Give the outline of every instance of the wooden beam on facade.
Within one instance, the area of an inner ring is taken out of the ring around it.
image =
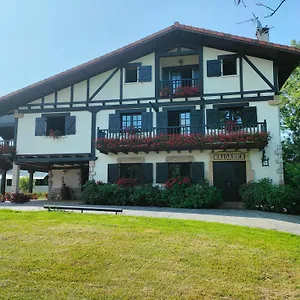
[[[120,69],[118,68],[116,68],[111,74],[100,86],[88,99],[88,102],[92,101],[95,97],[106,85],[113,77]]]

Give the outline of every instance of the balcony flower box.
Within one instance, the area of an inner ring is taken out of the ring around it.
[[[214,135],[190,134],[191,135],[169,134],[163,134],[155,137],[139,138],[135,136],[125,139],[111,139],[101,138],[96,141],[96,147],[99,151],[104,153],[113,152],[113,153],[120,152],[158,151],[183,150],[195,150],[218,149],[240,149],[244,148],[248,149],[255,148],[262,149],[267,145],[270,138],[269,134],[264,132],[256,133],[237,133],[233,132],[233,133]]]

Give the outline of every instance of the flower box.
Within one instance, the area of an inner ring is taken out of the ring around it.
[[[267,145],[270,138],[269,134],[264,132],[258,133],[234,133],[227,134],[211,135],[194,134],[186,135],[174,134],[170,135],[170,134],[161,135],[154,137],[141,138],[134,136],[126,139],[111,139],[101,138],[96,141],[96,147],[99,151],[104,153],[113,152],[129,152],[150,151],[193,150],[224,149],[262,149]]]

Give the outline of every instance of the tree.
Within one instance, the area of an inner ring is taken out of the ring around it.
[[[289,78],[284,85],[281,92],[280,109],[282,120],[282,128],[287,137],[284,142],[285,154],[285,159],[288,161],[300,162],[300,66],[298,66],[293,72]],[[300,48],[300,42],[292,41],[292,46]]]
[[[272,8],[264,4],[259,2],[260,3],[256,3],[256,5],[262,7],[267,8],[270,12],[269,14],[265,16],[265,18],[272,17],[280,8],[286,0],[281,0],[279,4],[278,3],[277,7]],[[246,7],[245,0],[234,0],[235,5],[237,5],[237,6],[241,4],[245,7]]]
[[[25,192],[29,192],[29,177],[21,177],[19,181],[19,188],[22,192],[27,193]]]
[[[300,66],[298,66],[293,72],[282,88],[282,92],[280,102],[281,123],[283,131],[286,137],[282,143],[283,147],[283,154],[285,178],[285,182],[291,185],[297,187],[300,191],[300,157]],[[292,41],[292,46],[300,48],[300,42]]]

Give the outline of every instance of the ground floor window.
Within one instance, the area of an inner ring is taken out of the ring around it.
[[[181,177],[186,177],[191,178],[191,163],[186,162],[184,163],[168,163],[168,178],[176,177],[180,176]]]
[[[140,163],[123,163],[125,164],[120,164],[119,171],[119,177],[122,178],[130,178],[138,180],[141,180],[143,176],[142,171],[142,164]]]

